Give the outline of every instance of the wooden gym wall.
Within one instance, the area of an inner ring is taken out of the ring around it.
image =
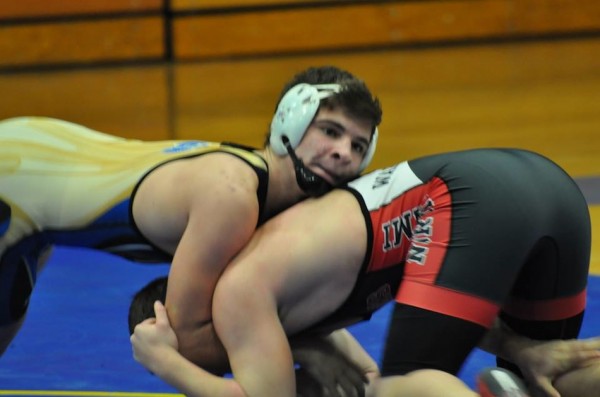
[[[0,70],[57,66],[150,61],[193,60],[353,49],[418,45],[440,45],[453,42],[486,41],[596,34],[600,32],[600,2],[593,0],[401,0],[394,1],[252,0],[20,0],[0,2]]]

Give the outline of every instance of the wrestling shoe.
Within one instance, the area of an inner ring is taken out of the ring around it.
[[[477,388],[481,397],[530,397],[530,395],[523,383],[523,381],[510,371],[501,368],[497,368],[487,368],[481,371],[477,377]]]

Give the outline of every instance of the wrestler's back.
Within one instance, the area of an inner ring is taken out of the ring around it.
[[[133,190],[143,175],[158,164],[174,158],[194,145],[219,147],[219,143],[164,141],[153,142],[125,139],[104,134],[70,122],[47,118],[25,117],[10,119],[0,122],[0,199],[12,208],[10,227],[0,239],[0,252],[22,237],[43,230],[75,230],[93,222],[116,208],[128,218],[128,201]]]

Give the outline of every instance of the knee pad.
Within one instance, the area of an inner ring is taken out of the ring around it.
[[[0,268],[0,325],[7,325],[17,321],[26,313],[34,283],[30,267],[23,258],[16,263],[1,263]]]
[[[8,229],[10,223],[11,215],[11,207],[2,200],[0,198],[0,237],[4,235]]]
[[[36,281],[38,260],[41,253],[48,249],[49,245],[44,240],[42,236],[34,235],[26,238],[6,251],[0,261],[0,325],[7,325],[15,322],[22,318],[28,307],[31,294]]]

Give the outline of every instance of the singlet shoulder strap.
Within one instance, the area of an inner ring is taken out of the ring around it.
[[[257,153],[257,148],[231,142],[222,142],[220,148],[221,151],[235,155],[249,164],[255,171],[259,181],[257,190],[257,194],[259,205],[259,211],[258,226],[267,220],[264,217],[267,193],[268,188],[269,172],[268,165],[264,157]]]

